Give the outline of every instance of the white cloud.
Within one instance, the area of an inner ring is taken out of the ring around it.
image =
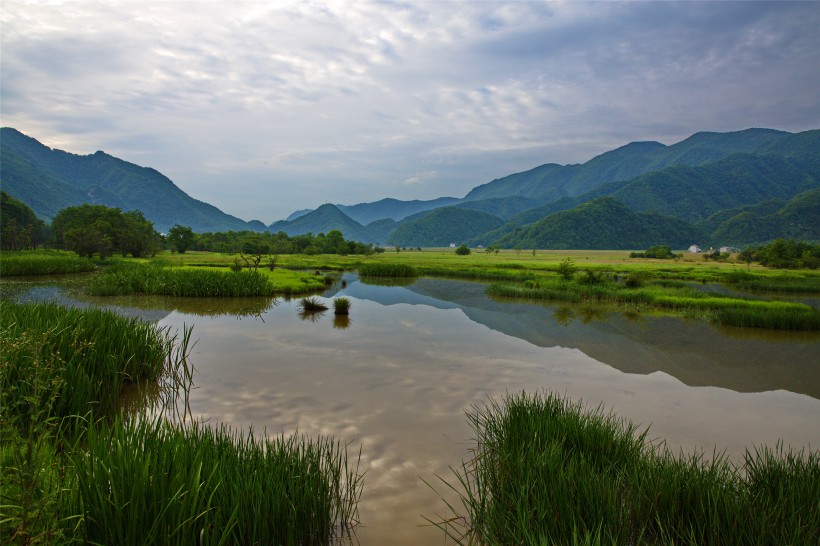
[[[423,199],[464,194],[477,184],[547,162],[576,163],[634,139],[673,142],[699,130],[734,130],[757,126],[797,131],[820,125],[820,33],[820,3],[751,3],[307,2],[2,2],[1,121],[50,145],[80,154],[100,150],[162,171],[189,193],[240,217],[270,221],[327,201],[351,204],[383,198]]]

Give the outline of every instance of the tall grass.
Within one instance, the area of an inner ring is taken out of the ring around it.
[[[388,277],[414,277],[418,276],[418,272],[415,267],[407,264],[395,263],[379,263],[376,262],[359,265],[359,273],[361,276]]]
[[[202,269],[167,267],[151,264],[135,264],[116,264],[108,268],[88,285],[87,290],[90,295],[104,296],[123,295],[136,293],[190,297],[234,297],[272,295],[275,289],[266,276],[256,271],[246,270],[231,272],[214,269]]]
[[[676,456],[662,446],[648,444],[645,432],[599,408],[589,411],[576,402],[554,395],[527,395],[523,393],[473,408],[468,417],[478,439],[473,458],[456,472],[462,509],[451,506],[457,516],[466,515],[466,527],[457,527],[458,518],[436,523],[458,544],[624,544],[647,545],[684,544],[817,544],[820,534],[820,454],[766,449],[746,453],[745,463],[736,467],[718,453],[708,460],[700,454]]]
[[[244,435],[225,427],[212,427],[194,423],[188,426],[170,425],[160,420],[132,422],[117,421],[90,431],[87,451],[73,458],[78,477],[80,504],[83,508],[81,533],[84,543],[132,545],[168,543],[175,544],[326,544],[349,535],[358,518],[356,508],[361,489],[361,477],[349,463],[345,446],[326,438],[311,440],[298,436],[257,439],[251,431]]]
[[[11,415],[21,419],[36,414],[35,410],[52,400],[51,417],[85,416],[89,411],[96,415],[110,415],[116,410],[123,387],[126,383],[153,383],[173,366],[175,339],[168,330],[131,318],[125,318],[110,311],[91,309],[67,309],[55,304],[22,304],[0,301],[0,340],[2,344],[0,376],[0,390],[3,394],[0,409],[3,415]],[[189,333],[182,336],[187,344]]]
[[[4,277],[13,276],[24,276],[65,274],[87,272],[95,269],[94,263],[87,258],[62,252],[52,251],[2,251],[0,255],[0,276]]]
[[[362,486],[357,461],[348,461],[347,446],[327,438],[311,440],[299,435],[258,440],[251,430],[245,435],[227,428],[188,422],[169,412],[169,406],[153,406],[128,416],[118,403],[123,386],[131,381],[156,385],[174,412],[178,396],[187,396],[193,370],[184,363],[191,334],[188,328],[176,348],[168,330],[105,311],[66,309],[53,305],[22,305],[0,301],[0,462],[3,470],[0,474],[0,536],[8,543],[164,544],[325,544],[351,537],[357,521],[357,505]]]

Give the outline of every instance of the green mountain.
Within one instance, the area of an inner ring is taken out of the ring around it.
[[[452,243],[460,244],[482,233],[499,228],[504,223],[501,219],[485,212],[471,210],[454,207],[445,207],[407,218],[398,225],[388,239],[388,244],[396,246],[448,246]]]
[[[507,176],[476,187],[467,194],[465,201],[520,195],[545,203],[569,196],[578,196],[606,183],[629,179],[673,165],[697,166],[716,161],[737,153],[762,153],[777,147],[778,142],[791,136],[789,133],[767,129],[748,129],[742,131],[723,133],[698,133],[670,147],[657,142],[634,142],[600,155],[583,164],[562,166],[554,164],[543,165],[528,171]]]
[[[334,205],[330,204],[325,204],[314,210],[291,221],[276,221],[267,228],[272,233],[282,231],[291,236],[309,233],[327,233],[333,230],[341,231],[345,239],[366,243],[375,242],[366,228],[345,214]]]
[[[783,206],[774,212],[766,214],[770,207],[751,207],[736,214],[722,222],[713,233],[712,239],[736,246],[758,243],[764,243],[776,238],[781,238],[814,241],[820,241],[820,188],[800,193]]]
[[[194,199],[180,189],[169,179],[154,169],[139,166],[119,159],[100,151],[90,155],[77,155],[50,148],[12,128],[1,128],[0,133],[0,181],[4,191],[28,204],[41,219],[50,220],[62,208],[88,203],[120,208],[124,211],[141,210],[158,231],[166,231],[175,224],[187,225],[197,232],[259,229],[259,222],[249,223],[221,211],[210,204]]]
[[[570,210],[557,212],[538,222],[518,229],[493,242],[507,249],[518,246],[526,248],[575,249],[642,249],[654,245],[663,244],[678,248],[690,245],[696,241],[703,241],[707,237],[701,230],[682,220],[654,213],[637,213],[611,197],[603,197],[583,204]]]
[[[452,197],[443,197],[432,200],[423,201],[419,200],[405,201],[389,198],[370,203],[363,203],[351,206],[337,205],[338,208],[348,216],[363,225],[382,219],[391,219],[398,222],[412,215],[437,208],[454,204],[460,200]]]

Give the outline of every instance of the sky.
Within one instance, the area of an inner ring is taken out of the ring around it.
[[[699,131],[732,131],[761,126],[794,132],[820,128],[820,2],[653,2],[269,1],[1,1],[0,6],[0,125],[17,129],[51,147],[83,155],[101,150],[127,161],[157,169],[192,196],[245,220],[258,219],[268,224],[298,210],[333,203],[349,205],[390,197],[404,200],[461,197],[477,185],[546,163],[575,164],[630,142],[654,140],[671,145]]]

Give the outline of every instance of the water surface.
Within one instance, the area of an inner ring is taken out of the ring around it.
[[[193,363],[198,371],[190,408],[198,418],[254,429],[270,435],[294,432],[329,435],[349,441],[351,456],[362,450],[361,468],[367,470],[360,508],[362,524],[357,535],[362,544],[445,544],[444,536],[424,520],[450,517],[445,505],[423,480],[446,492],[436,476],[453,481],[451,469],[470,457],[472,433],[463,414],[470,406],[508,392],[553,390],[595,406],[602,404],[626,418],[650,427],[650,437],[664,438],[673,449],[725,450],[731,457],[741,457],[748,446],[778,443],[815,449],[820,445],[820,364],[820,335],[717,328],[702,322],[669,317],[639,317],[598,313],[594,308],[494,301],[485,296],[483,284],[426,278],[406,286],[376,286],[364,284],[354,275],[345,275],[346,287],[338,286],[324,294],[328,304],[334,296],[347,296],[352,302],[350,321],[339,323],[330,311],[317,315],[301,315],[296,301],[145,298],[91,299],[49,287],[17,287],[16,297],[24,299],[54,298],[90,305],[110,305],[127,314],[143,314],[165,326],[194,325]]]

